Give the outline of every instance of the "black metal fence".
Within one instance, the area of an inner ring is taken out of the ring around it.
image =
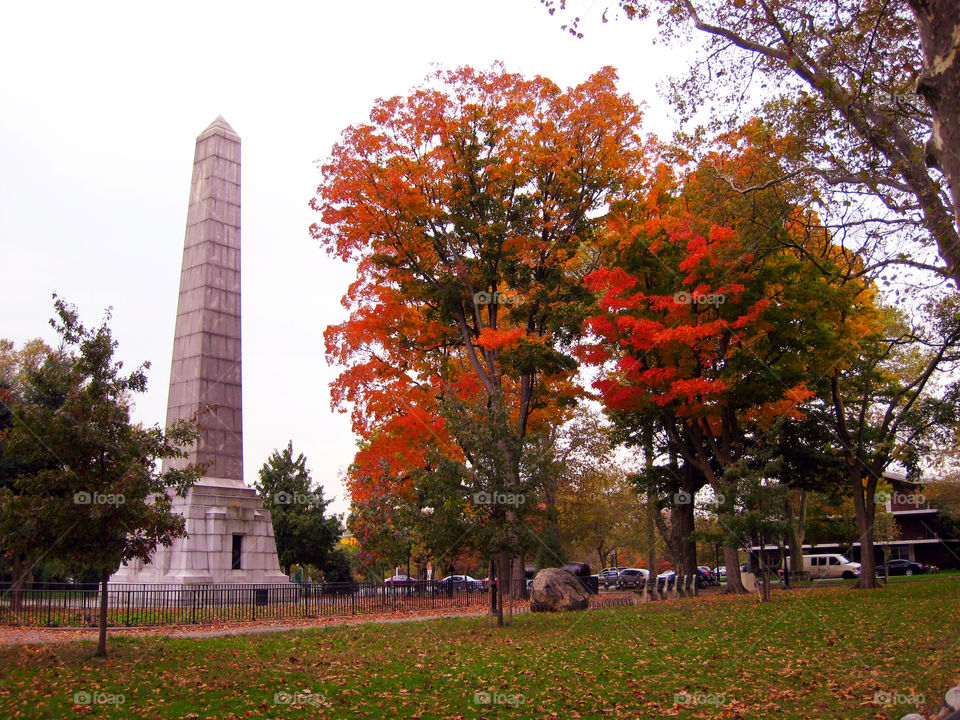
[[[108,588],[108,625],[126,627],[241,621],[262,621],[422,610],[443,610],[449,608],[475,608],[480,611],[489,605],[489,594],[484,583],[456,583],[433,581],[412,581],[405,583],[294,583],[279,585],[218,584],[212,585],[144,585],[110,584]],[[21,590],[12,590],[9,583],[0,583],[0,624],[51,627],[92,627],[98,624],[100,603],[99,588],[96,584],[32,584]]]

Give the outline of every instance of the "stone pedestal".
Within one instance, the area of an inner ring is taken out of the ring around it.
[[[198,584],[203,583],[286,583],[290,581],[279,569],[271,519],[256,492],[239,481],[216,478],[203,478],[190,490],[185,498],[173,497],[173,511],[184,515],[188,537],[176,541],[168,548],[160,547],[150,564],[134,563],[121,569],[110,578],[112,583]],[[240,535],[240,568],[233,568],[234,535]]]

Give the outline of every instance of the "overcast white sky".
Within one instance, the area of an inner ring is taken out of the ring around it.
[[[591,29],[583,41],[565,34],[536,0],[369,0],[260,3],[228,2],[88,2],[6,2],[0,36],[0,234],[3,284],[0,335],[19,344],[38,335],[50,342],[53,291],[77,305],[86,324],[96,325],[106,307],[113,307],[113,331],[127,366],[150,360],[150,390],[137,401],[136,418],[150,424],[164,421],[189,185],[196,136],[221,113],[242,138],[242,283],[245,479],[251,485],[270,452],[292,440],[339,513],[350,503],[339,480],[354,454],[348,418],[330,411],[328,384],[337,372],[324,363],[322,330],[345,317],[339,301],[351,277],[351,268],[327,257],[309,236],[308,227],[316,218],[307,205],[320,178],[314,161],[325,158],[345,127],[366,120],[375,98],[406,93],[437,65],[486,67],[501,59],[509,70],[547,76],[563,86],[574,85],[605,64],[619,68],[622,89],[648,104],[647,129],[668,136],[674,127],[655,90],[657,82],[684,63],[664,47],[651,44],[652,28],[627,21],[600,25],[603,0],[572,1]]]

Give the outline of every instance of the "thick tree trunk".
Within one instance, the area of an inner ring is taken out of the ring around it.
[[[14,553],[12,560],[12,579],[10,591],[10,608],[12,612],[18,612],[22,607],[22,592],[28,581],[31,575],[31,570],[26,560],[18,553]]]
[[[738,552],[738,548],[731,546],[724,546],[724,559],[726,567],[727,584],[725,593],[730,594],[742,594],[747,592],[743,584],[740,572],[740,564]]]
[[[100,598],[99,621],[99,631],[98,644],[95,656],[100,657],[106,657],[107,653],[106,649],[107,635],[108,599],[108,586],[109,572],[102,571],[100,581]]]
[[[877,480],[873,476],[865,479],[854,477],[855,490],[854,495],[854,502],[861,553],[861,572],[856,587],[863,589],[871,589],[877,587],[873,537],[875,515],[876,511],[875,496]]]
[[[837,432],[843,446],[848,475],[850,479],[861,549],[861,575],[855,587],[867,589],[876,588],[875,564],[873,553],[873,538],[875,511],[876,507],[875,496],[878,476],[871,472],[864,475],[865,466],[861,463],[862,446],[853,439],[847,426],[844,403],[840,390],[839,373],[835,371],[831,379],[831,391],[834,404]]]
[[[696,544],[693,538],[694,526],[694,505],[692,501],[688,503],[674,505],[670,512],[671,520],[670,531],[671,539],[670,544],[676,553],[675,567],[678,574],[689,575],[696,572]]]
[[[960,226],[960,4],[955,0],[907,0],[916,17],[924,59],[924,70],[917,82],[917,93],[925,99],[931,110],[933,118],[932,135],[927,145],[927,165],[943,172],[949,186],[957,225]],[[955,263],[950,263],[951,276],[957,281],[960,271]],[[949,264],[950,258],[941,252]]]
[[[670,526],[665,522],[661,514],[657,513],[654,518],[655,524],[659,533],[665,544],[665,549],[668,561],[676,568],[680,566],[682,555],[682,549]],[[670,515],[672,522],[673,518],[673,508],[671,508]]]
[[[788,545],[790,552],[789,570],[792,575],[805,572],[805,568],[803,552],[803,542],[805,535],[806,507],[807,494],[805,490],[801,490],[797,501],[795,504],[788,493],[785,500],[787,517],[790,524],[790,529],[788,533]]]
[[[510,600],[524,600],[528,599],[528,593],[526,587],[526,577],[525,556],[522,550],[518,555],[512,555],[510,563],[510,588],[511,586]]]
[[[498,553],[497,574],[498,602],[497,613],[498,627],[503,627],[505,623],[503,610],[504,602],[510,591],[509,586],[509,582],[508,569],[510,561],[510,553],[506,550],[502,550]]]

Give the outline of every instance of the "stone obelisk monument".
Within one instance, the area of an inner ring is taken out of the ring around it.
[[[201,436],[186,460],[171,461],[176,463],[199,462],[206,466],[205,476],[182,498],[173,496],[173,510],[184,515],[189,537],[176,541],[170,548],[160,547],[149,564],[136,563],[121,568],[110,580],[115,583],[266,583],[289,582],[279,567],[271,520],[255,491],[243,483],[240,263],[240,138],[221,115],[197,139],[184,246],[167,413],[167,425],[210,405],[216,408],[202,416]]]

